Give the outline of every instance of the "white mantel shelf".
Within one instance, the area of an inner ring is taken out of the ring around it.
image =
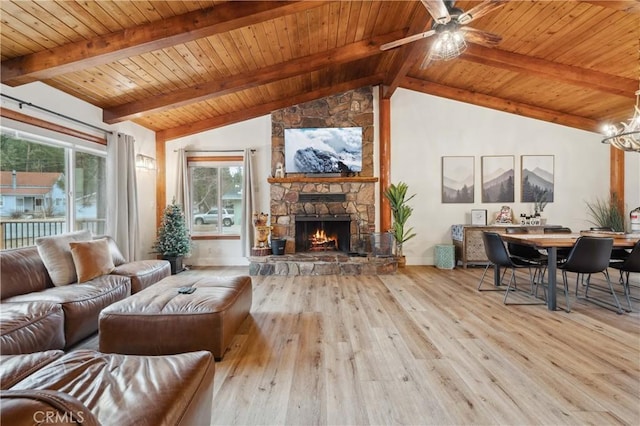
[[[267,178],[268,183],[294,183],[298,182],[307,183],[332,183],[355,182],[365,183],[368,182],[378,182],[378,177],[311,177],[301,176],[299,177]]]

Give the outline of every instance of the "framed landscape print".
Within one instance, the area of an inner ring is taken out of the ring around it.
[[[514,202],[514,156],[482,156],[482,203],[505,203]]]
[[[541,202],[539,201],[553,202],[554,198],[554,155],[523,155],[521,158],[521,202]]]
[[[442,156],[442,203],[474,203],[474,156]]]

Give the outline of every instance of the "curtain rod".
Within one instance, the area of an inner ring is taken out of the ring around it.
[[[186,150],[184,151],[188,153],[192,152],[219,153],[230,153],[235,152],[242,153],[245,151],[243,150],[206,150],[202,149],[204,150],[197,149],[199,150]],[[250,152],[255,152],[256,150],[251,148]],[[178,150],[174,150],[173,152],[178,152]]]
[[[34,104],[11,96],[3,93],[0,93],[1,96],[7,98],[16,102],[19,104],[19,108],[22,109],[23,105],[24,105],[47,112],[48,113],[74,122],[94,129],[103,132],[107,134],[113,134],[113,132],[83,121],[65,115]]]

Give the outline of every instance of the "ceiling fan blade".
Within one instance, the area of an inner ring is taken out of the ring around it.
[[[508,0],[485,0],[485,1],[472,8],[468,11],[460,15],[457,20],[462,25],[468,24],[474,20],[483,16],[503,6]]]
[[[384,51],[412,42],[428,37],[435,34],[435,30],[430,30],[425,32],[406,37],[398,40],[381,45],[380,49]]]
[[[435,21],[441,24],[445,24],[451,20],[451,17],[447,8],[443,0],[421,0],[423,4],[426,8],[429,13]]]
[[[493,47],[497,45],[502,41],[502,37],[496,34],[483,31],[475,28],[469,27],[463,27],[459,29],[464,32],[465,40],[469,42],[489,47]]]

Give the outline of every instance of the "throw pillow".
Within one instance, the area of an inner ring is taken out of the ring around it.
[[[98,236],[94,236],[94,240],[104,238],[108,242],[111,253],[113,260],[113,262],[116,267],[121,265],[128,262],[127,261],[122,254],[118,246],[113,238],[107,235],[102,235]]]
[[[109,244],[106,239],[100,239],[96,240],[83,242],[73,242],[69,243],[70,248],[77,276],[77,283],[85,282],[97,277],[108,274],[113,271],[115,267],[113,261],[109,247]]]
[[[35,240],[38,252],[55,286],[61,286],[76,282],[77,277],[74,264],[69,245],[70,242],[85,241],[89,241],[92,236],[91,231],[85,230],[52,236],[38,238]]]

